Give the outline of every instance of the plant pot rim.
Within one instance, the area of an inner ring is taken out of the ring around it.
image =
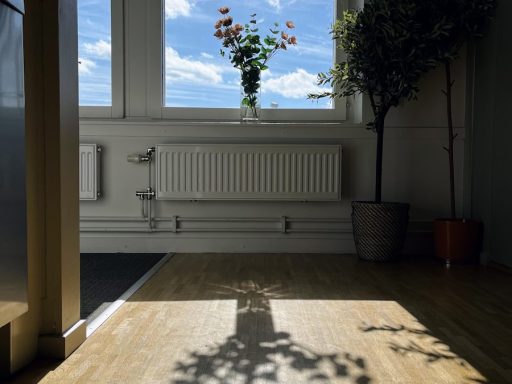
[[[482,222],[480,221],[475,219],[467,218],[454,218],[456,219],[450,218],[438,218],[434,219],[434,222],[455,223],[459,223],[463,224],[468,223],[474,223],[478,224]]]
[[[351,202],[353,203],[351,204],[359,204],[378,205],[385,205],[392,206],[390,205],[401,206],[410,206],[410,204],[409,203],[397,202],[393,202],[383,201],[379,203],[378,203],[374,201],[360,201],[356,200]]]

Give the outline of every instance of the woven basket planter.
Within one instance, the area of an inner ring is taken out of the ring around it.
[[[409,204],[399,203],[381,203],[354,201],[352,204],[352,218],[354,238],[357,252],[360,259],[369,261],[380,262],[392,261],[398,258],[401,250],[405,241],[409,216]]]

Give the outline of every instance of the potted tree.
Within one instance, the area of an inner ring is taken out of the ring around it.
[[[437,257],[445,260],[448,266],[451,261],[460,262],[476,260],[481,238],[482,226],[479,221],[458,217],[456,211],[455,178],[454,151],[454,142],[457,136],[454,132],[452,112],[452,98],[454,83],[451,70],[452,62],[458,57],[462,46],[483,35],[486,27],[491,19],[496,6],[496,0],[434,0],[427,3],[428,11],[433,19],[437,22],[444,23],[447,27],[447,32],[433,48],[437,51],[438,60],[445,69],[446,89],[442,91],[446,97],[446,102],[448,137],[448,144],[445,148],[448,156],[450,196],[450,217],[437,219],[434,222],[434,232],[435,248]]]
[[[367,94],[373,113],[373,119],[367,126],[377,134],[375,178],[375,201],[352,201],[352,217],[354,236],[358,256],[362,259],[373,261],[387,261],[395,259],[403,246],[407,231],[409,205],[405,203],[384,202],[382,198],[382,175],[385,123],[386,117],[391,108],[396,107],[404,100],[415,99],[418,91],[418,81],[423,74],[438,64],[431,48],[445,32],[445,23],[431,24],[426,22],[422,0],[371,0],[360,10],[352,10],[344,12],[343,18],[335,23],[332,33],[339,46],[347,55],[346,61],[337,64],[327,73],[319,73],[319,85],[331,85],[333,91],[308,96],[313,99],[325,97],[348,97],[358,93]]]

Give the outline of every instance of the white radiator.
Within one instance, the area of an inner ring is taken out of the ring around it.
[[[96,200],[101,196],[100,189],[100,161],[99,163],[101,147],[94,144],[80,144],[79,153],[79,194],[80,200]]]
[[[156,145],[156,198],[163,200],[280,200],[325,201],[339,200],[341,193],[341,145],[253,145],[249,144],[173,145]]]

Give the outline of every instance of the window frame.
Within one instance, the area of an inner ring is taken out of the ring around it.
[[[79,118],[124,118],[124,25],[124,0],[111,0],[111,72],[112,88],[111,92],[112,98],[112,106],[83,106],[79,105]]]
[[[165,100],[165,0],[151,1],[149,12],[150,19],[156,21],[148,26],[148,33],[152,38],[148,39],[148,63],[150,71],[148,75],[149,88],[148,113],[151,118],[159,119],[201,121],[240,121],[240,108],[202,108],[192,107],[188,108],[178,107],[165,107]],[[342,122],[347,120],[347,98],[337,98],[333,100],[334,108],[330,109],[261,109],[261,121],[268,122]],[[341,18],[345,10],[349,9],[349,0],[333,0],[335,20]],[[339,62],[345,54],[337,48],[333,41],[333,56],[334,62]]]

